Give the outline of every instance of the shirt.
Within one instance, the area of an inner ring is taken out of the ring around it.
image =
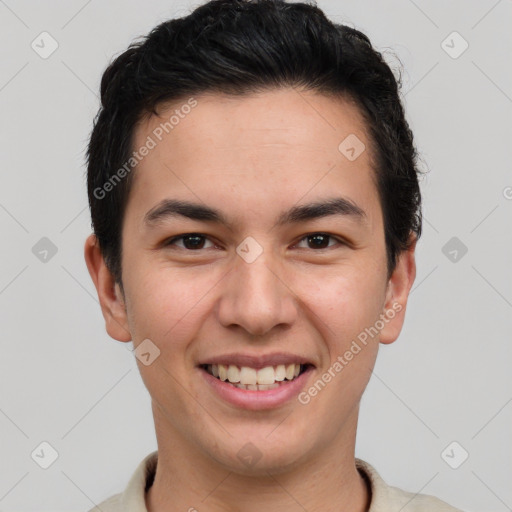
[[[389,485],[383,480],[373,466],[363,460],[355,458],[356,468],[369,484],[371,491],[371,501],[368,512],[463,512],[430,495],[411,493]],[[158,451],[154,451],[145,457],[137,468],[123,492],[112,496],[88,512],[147,512],[145,501],[145,494],[152,485],[156,471]]]

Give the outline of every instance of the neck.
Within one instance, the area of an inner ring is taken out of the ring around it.
[[[200,512],[204,510],[211,512],[278,512],[285,510],[291,512],[368,512],[371,496],[365,480],[356,469],[354,455],[358,408],[340,431],[335,441],[286,469],[270,468],[258,476],[241,474],[222,465],[189,444],[187,439],[177,433],[162,416],[158,408],[153,407],[158,445],[158,464],[153,484],[146,495],[147,512]]]

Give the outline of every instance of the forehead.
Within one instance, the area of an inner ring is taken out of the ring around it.
[[[271,205],[286,202],[297,203],[301,197],[332,194],[334,188],[358,202],[367,203],[376,197],[370,142],[365,123],[357,106],[348,99],[330,97],[322,94],[291,89],[280,89],[260,93],[234,97],[211,93],[181,99],[158,107],[159,116],[147,117],[140,122],[134,133],[134,151],[146,146],[153,147],[136,167],[130,200],[150,207],[169,196],[194,199],[220,207],[233,203],[233,198],[251,194],[240,207],[268,210]]]
[[[338,157],[339,144],[343,138],[351,134],[359,134],[359,138],[367,138],[367,128],[358,106],[348,97],[334,97],[310,91],[303,91],[293,88],[283,88],[237,96],[207,93],[192,97],[185,97],[157,106],[159,115],[145,116],[135,129],[134,140],[136,148],[142,146],[149,134],[158,145],[172,141],[176,146],[193,145],[201,149],[201,154],[208,150],[208,143],[216,142],[216,148],[229,151],[235,146],[260,151],[264,143],[276,148],[280,145],[300,145],[305,151],[328,152]]]

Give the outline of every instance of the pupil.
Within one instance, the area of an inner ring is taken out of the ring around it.
[[[313,245],[318,248],[319,247],[325,248],[328,244],[325,243],[328,241],[328,236],[320,234],[316,234],[318,235],[313,235],[309,237],[309,241],[314,240]],[[316,242],[320,241],[320,243]]]
[[[188,248],[190,249],[194,249],[201,248],[202,244],[204,241],[200,235],[191,235],[184,237],[184,245]],[[191,240],[195,240],[196,241],[191,244],[186,242]]]

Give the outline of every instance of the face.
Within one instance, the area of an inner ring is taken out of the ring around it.
[[[402,326],[408,292],[415,276],[413,250],[402,253],[392,278],[387,279],[383,218],[371,162],[370,141],[357,107],[350,102],[308,92],[285,89],[236,98],[213,95],[197,95],[194,108],[180,110],[185,100],[140,123],[135,133],[134,148],[143,147],[150,137],[157,143],[137,165],[122,229],[124,298],[116,288],[90,238],[85,257],[98,290],[109,334],[116,339],[149,346],[151,365],[137,361],[144,382],[152,398],[157,435],[166,436],[192,452],[238,472],[279,471],[314,459],[337,445],[349,446],[355,440],[358,406],[374,365],[379,343],[394,342]],[[177,109],[186,113],[166,134],[161,127]],[[239,455],[253,451],[261,461],[251,469]],[[223,364],[230,380],[253,383],[245,390],[219,378],[225,378]],[[341,143],[350,135],[354,152]]]

